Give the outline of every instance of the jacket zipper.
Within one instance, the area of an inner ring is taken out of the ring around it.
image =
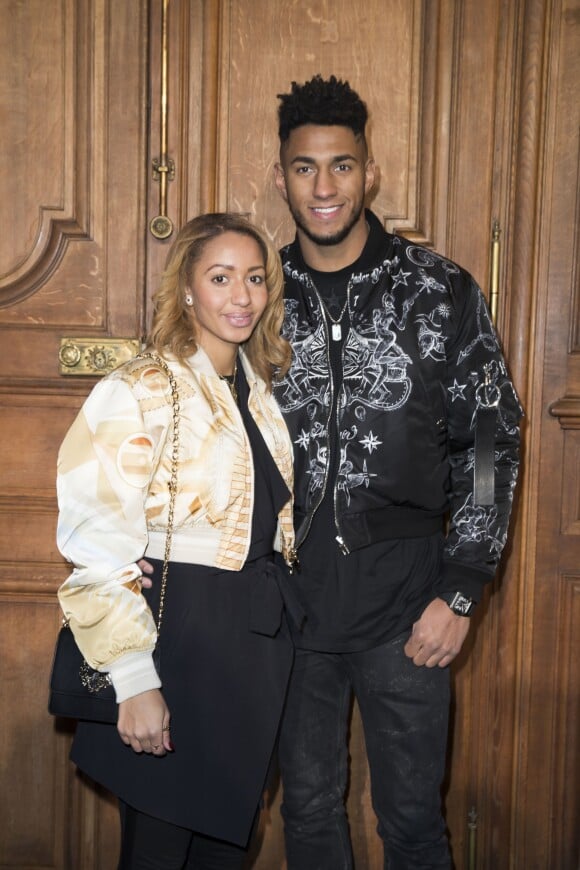
[[[343,538],[338,518],[338,508],[337,504],[338,488],[338,484],[334,487],[333,498],[333,503],[334,517],[336,532],[335,538],[338,544],[339,548],[343,555],[348,555],[350,552]],[[339,418],[340,410],[338,401],[337,399],[336,416],[336,425],[338,457],[338,464],[337,474],[340,469],[340,431]],[[349,319],[349,331],[350,329],[351,308],[350,305],[350,296],[352,284],[352,277],[347,286],[347,308]],[[343,352],[341,347],[341,367],[344,376],[343,356]]]
[[[316,295],[324,321],[327,357],[329,369],[330,397],[330,409],[334,401],[334,382],[332,368],[330,361],[330,349],[328,321],[322,298],[313,281],[309,277],[309,282]],[[310,514],[307,527],[300,541],[296,543],[297,548],[305,540],[310,530],[314,515],[324,498],[326,491],[330,466],[330,431],[329,426],[331,418],[331,410],[327,418],[328,446],[329,446],[325,476],[321,497],[317,506]],[[336,533],[335,538],[342,553],[347,556],[350,552],[342,536],[337,514],[337,486],[333,493],[333,510]],[[340,463],[339,409],[337,404],[336,412],[337,434],[337,439]],[[347,288],[347,307],[350,322],[350,295],[352,284],[352,279],[350,279]]]

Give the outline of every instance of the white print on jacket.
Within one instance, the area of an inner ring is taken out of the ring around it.
[[[459,510],[455,513],[453,520],[456,537],[455,543],[447,546],[447,552],[452,555],[465,544],[486,542],[489,546],[491,553],[499,558],[505,544],[507,536],[507,527],[501,534],[498,522],[498,512],[496,506],[489,506],[473,505],[473,500],[471,492]],[[495,469],[499,460],[511,466],[512,473],[509,483],[510,488],[509,501],[512,501],[517,478],[518,462],[510,458],[505,451],[495,450]],[[474,449],[470,448],[467,452],[466,472],[474,469]]]
[[[396,339],[413,323],[419,359],[446,360],[444,325],[451,315],[447,286],[428,273],[429,268],[438,262],[449,276],[460,272],[456,265],[421,247],[410,246],[403,255],[413,266],[406,272],[398,256],[384,262],[370,272],[353,275],[351,279],[351,301],[356,309],[356,286],[369,280],[375,285],[386,271],[391,277],[389,289],[383,293],[380,307],[373,310],[369,317],[356,319],[356,328],[351,326],[343,346],[343,383],[337,399],[338,420],[349,407],[360,426],[339,432],[340,454],[337,486],[350,504],[351,490],[359,486],[368,486],[375,473],[371,457],[382,442],[370,431],[365,431],[366,408],[389,412],[399,409],[408,401],[413,389],[413,360],[403,349]],[[311,426],[302,430],[294,443],[307,452],[310,443],[316,444],[316,457],[309,460],[310,494],[323,489],[327,464],[326,427],[315,419],[323,408],[329,413],[331,397],[324,316],[318,306],[314,308],[315,328],[304,319],[299,320],[297,300],[286,300],[284,335],[293,345],[293,364],[276,393],[284,414],[305,407]],[[497,507],[474,507],[470,492],[453,518],[457,535],[451,553],[467,543],[487,541],[491,552],[500,553],[506,534],[498,536]],[[470,342],[457,354],[456,365],[464,364],[480,345],[492,355],[500,349],[482,296],[478,294],[476,317]],[[483,384],[483,372],[468,371],[468,382],[459,384],[456,378],[448,389],[451,404],[469,399],[474,402],[473,427]],[[356,442],[368,453],[361,472],[355,473],[348,453]],[[494,360],[487,376],[496,387],[507,375],[503,363]],[[286,268],[287,273],[302,284],[307,292],[313,290],[310,275]],[[432,306],[413,317],[414,306],[420,297],[432,298]],[[500,407],[498,425],[509,431]],[[465,472],[472,468],[473,451],[469,451]],[[408,288],[411,275],[414,279],[415,290],[403,289],[404,297],[398,288]],[[513,491],[518,463],[513,468]]]

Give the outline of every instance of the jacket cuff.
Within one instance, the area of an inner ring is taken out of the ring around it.
[[[161,682],[154,665],[151,652],[138,652],[127,654],[107,666],[115,691],[117,703],[121,702],[149,690],[161,687]]]
[[[484,586],[493,580],[495,574],[475,568],[471,565],[451,560],[443,559],[441,575],[435,592],[459,592],[478,603],[482,596]]]

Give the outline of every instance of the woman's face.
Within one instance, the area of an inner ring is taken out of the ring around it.
[[[219,368],[228,367],[236,353],[238,345],[248,340],[266,307],[268,295],[264,258],[258,243],[251,236],[230,231],[206,243],[201,258],[192,266],[191,285],[187,288],[193,299],[193,311],[195,315],[196,340],[199,346],[207,353],[219,373],[227,373]]]

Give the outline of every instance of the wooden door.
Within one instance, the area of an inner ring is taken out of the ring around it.
[[[497,219],[500,231],[498,327],[526,410],[525,465],[510,546],[500,576],[479,610],[468,646],[454,670],[454,712],[445,800],[456,868],[576,868],[578,795],[569,783],[578,764],[576,650],[578,626],[579,507],[578,234],[578,0],[312,0],[26,0],[0,0],[3,83],[0,88],[2,234],[0,240],[0,397],[1,406],[0,703],[2,712],[0,868],[41,867],[110,870],[116,866],[118,835],[114,801],[76,775],[67,758],[71,730],[46,714],[46,680],[59,617],[54,592],[68,572],[55,548],[54,466],[58,444],[94,379],[59,374],[60,338],[80,335],[105,348],[105,338],[138,338],[145,331],[151,299],[169,243],[152,238],[148,222],[159,213],[159,182],[152,179],[151,161],[160,155],[163,66],[167,59],[168,149],[176,174],[168,184],[167,213],[176,226],[200,210],[231,209],[247,213],[281,243],[292,237],[291,223],[271,179],[277,154],[275,94],[317,72],[347,77],[368,103],[371,114],[370,142],[382,175],[371,205],[385,225],[460,261],[489,292],[492,224]],[[348,805],[358,870],[379,870],[383,862],[372,809],[360,721],[355,708],[351,736],[352,769]],[[285,867],[279,810],[280,788],[274,785],[268,796],[252,867],[271,870]],[[166,54],[161,22],[167,8]]]
[[[56,726],[47,713],[47,676],[59,619],[54,593],[68,572],[55,546],[55,467],[58,445],[94,379],[64,377],[58,372],[61,336],[90,337],[89,347],[100,348],[107,337],[139,337],[143,332],[145,272],[144,234],[147,178],[143,170],[147,146],[147,3],[130,0],[122,3],[82,0],[2,0],[0,38],[2,64],[0,193],[2,209],[0,240],[0,395],[2,423],[0,438],[1,495],[0,594],[0,708],[2,712],[0,867],[81,868],[115,866],[107,845],[113,810],[107,801],[98,812],[94,792],[82,787],[66,759],[71,738],[65,725]],[[92,855],[109,854],[109,860],[92,859]]]
[[[512,741],[514,798],[511,807],[510,868],[579,870],[580,860],[580,546],[580,0],[560,0],[545,10],[538,3],[525,19],[523,37],[533,46],[526,69],[528,87],[543,77],[547,85],[541,105],[521,104],[528,137],[520,142],[518,162],[520,180],[514,205],[514,233],[518,236],[512,265],[514,321],[514,354],[528,380],[526,456],[526,485],[520,496],[521,564],[506,610],[513,618],[509,629],[516,632],[516,653],[510,667],[515,691]]]

